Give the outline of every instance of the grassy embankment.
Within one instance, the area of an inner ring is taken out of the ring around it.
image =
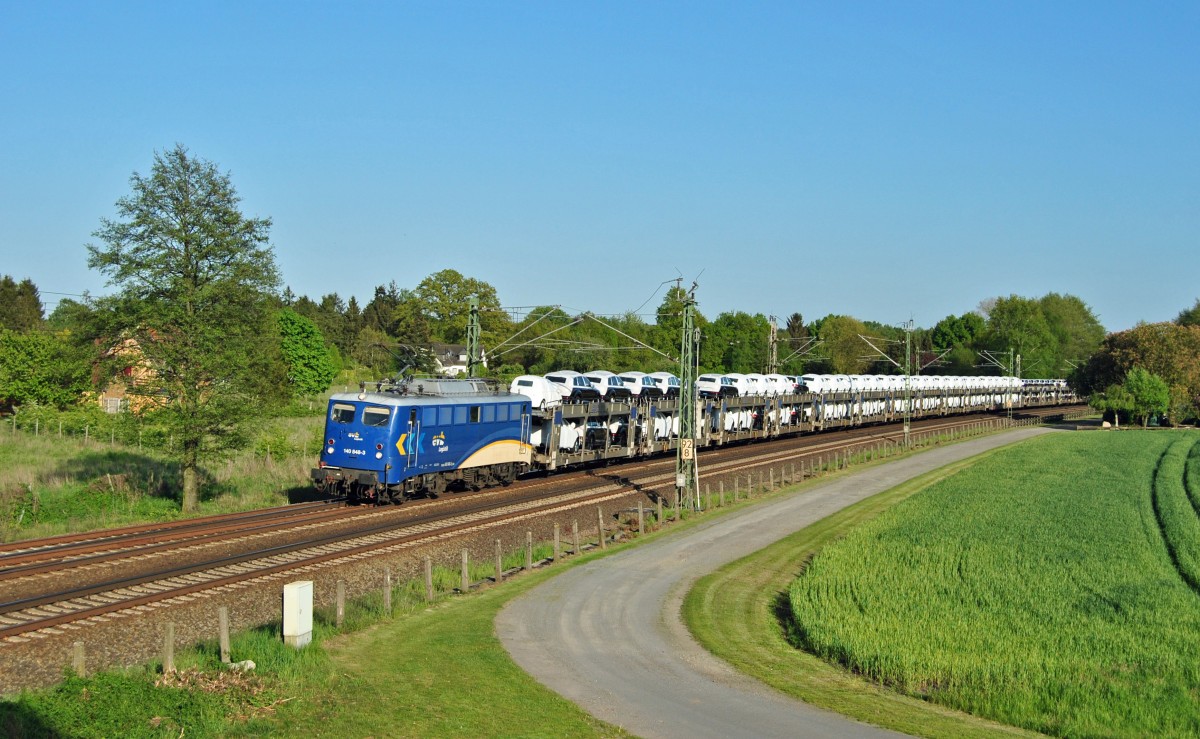
[[[139,448],[134,435],[132,443],[123,443],[106,434],[84,438],[80,432],[59,435],[56,425],[42,425],[35,436],[31,428],[14,430],[7,424],[0,426],[0,542],[149,521],[169,520],[180,517],[178,465],[166,451],[147,445]],[[322,416],[270,418],[255,429],[247,447],[203,467],[200,515],[275,506],[312,496],[307,474],[319,450]]]
[[[298,652],[280,644],[278,624],[236,635],[231,646],[233,660],[252,659],[257,670],[248,676],[221,668],[214,643],[184,652],[176,657],[177,675],[162,675],[156,666],[81,678],[72,677],[56,688],[0,701],[0,736],[151,737],[301,736],[308,737],[379,736],[619,736],[623,733],[596,720],[534,680],[513,663],[494,634],[493,618],[506,601],[556,573],[552,568],[464,597],[450,597],[460,573],[442,569],[434,570],[438,599],[432,606],[424,602],[424,584],[411,582],[397,586],[391,616],[384,614],[380,594],[349,603],[343,628],[335,628],[331,612],[316,613],[314,643]],[[515,551],[506,560],[506,566],[518,566],[525,554]],[[491,563],[479,563],[474,576],[483,580]]]
[[[408,582],[397,587],[395,614],[383,616],[379,595],[350,605],[343,629],[332,627],[330,614],[318,614],[316,644],[298,654],[279,645],[277,625],[234,637],[233,659],[253,659],[259,667],[252,679],[233,677],[218,665],[214,644],[176,656],[184,678],[161,678],[156,666],[68,681],[57,689],[32,693],[0,704],[0,734],[41,735],[51,731],[74,736],[177,736],[182,729],[190,736],[263,735],[373,735],[428,736],[539,735],[603,736],[621,734],[616,728],[596,722],[516,669],[493,634],[492,620],[504,602],[554,573],[552,569],[466,597],[446,597],[458,583],[458,571],[434,569],[439,602],[431,608],[423,603],[423,585]],[[490,575],[490,563],[477,563],[474,580]],[[523,552],[510,553],[506,566],[517,566],[523,559]],[[932,436],[922,442],[939,443],[947,439]]]
[[[1200,555],[1200,434],[1179,432],[1061,435],[1001,450],[946,478],[943,473],[873,498],[707,578],[689,595],[685,612],[699,640],[739,668],[805,700],[868,721],[923,735],[958,736],[1010,731],[953,709],[1055,735],[1195,735],[1200,729],[1200,672],[1191,656],[1200,653],[1200,607],[1194,587]],[[792,644],[832,661],[834,666]]]

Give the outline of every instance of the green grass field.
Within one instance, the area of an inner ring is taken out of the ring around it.
[[[177,462],[164,450],[131,443],[111,442],[106,435],[85,440],[80,434],[59,436],[55,426],[42,427],[39,434],[0,427],[0,541],[10,541],[152,521],[180,518],[180,475]],[[287,504],[291,500],[314,495],[308,475],[320,444],[321,417],[274,418],[259,425],[246,448],[202,465],[200,516]]]
[[[1052,735],[1195,735],[1200,732],[1200,602],[1196,588],[1200,573],[1200,434],[1185,432],[1063,434],[1003,450],[919,493],[821,549],[790,587],[790,607],[795,621],[793,638],[807,650],[898,693]]]

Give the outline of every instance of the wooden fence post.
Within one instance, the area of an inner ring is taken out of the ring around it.
[[[343,625],[345,612],[345,599],[346,585],[345,581],[339,579],[336,584],[336,627],[340,629]]]
[[[460,588],[461,592],[465,593],[469,592],[470,588],[469,557],[468,549],[463,548],[461,554],[461,573]]]
[[[502,548],[501,540],[497,539],[496,541],[495,554],[495,581],[498,585],[502,581],[503,577]]]
[[[554,525],[554,530],[553,534],[554,538],[553,560],[555,564],[560,561],[560,524],[556,522]]]
[[[224,664],[229,664],[231,660],[230,652],[229,613],[227,606],[221,606],[218,610],[218,621],[219,639],[220,661]]]
[[[604,519],[602,507],[597,506],[598,522],[598,531],[599,545],[601,549],[606,549]]]
[[[392,575],[389,567],[385,567],[384,577],[383,600],[383,606],[385,615],[390,616],[392,613]]]
[[[644,534],[644,507],[643,503],[640,499],[638,502],[638,530],[639,536]]]
[[[434,599],[434,591],[432,575],[432,557],[427,555],[424,560],[424,575],[426,595],[426,601],[431,603]]]
[[[581,552],[578,521],[573,519],[572,526],[572,531],[573,545],[572,554],[578,556]]]
[[[533,560],[532,558],[533,550],[532,531],[527,530],[526,535],[526,546],[525,569],[527,571],[531,571]]]
[[[74,641],[72,649],[72,670],[80,677],[86,677],[86,661],[83,641]]]

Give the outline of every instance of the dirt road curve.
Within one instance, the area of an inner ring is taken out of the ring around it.
[[[1047,431],[1040,429],[1024,429],[925,452],[903,460],[869,468],[786,497],[754,506],[567,571],[510,603],[497,618],[496,627],[502,641],[520,667],[594,716],[643,737],[853,737],[898,735],[801,703],[739,673],[701,648],[682,625],[680,610],[683,596],[699,577],[856,502],[923,473],[976,454]]]

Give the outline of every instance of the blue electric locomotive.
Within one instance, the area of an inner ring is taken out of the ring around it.
[[[438,494],[452,488],[471,489],[509,483],[529,467],[533,453],[530,445],[531,403],[527,396],[483,391],[475,383],[432,380],[420,386],[419,391],[431,386],[436,394],[410,394],[404,390],[333,394],[329,402],[324,441],[319,466],[310,473],[318,490],[345,495],[350,502],[400,502],[406,497]]]

